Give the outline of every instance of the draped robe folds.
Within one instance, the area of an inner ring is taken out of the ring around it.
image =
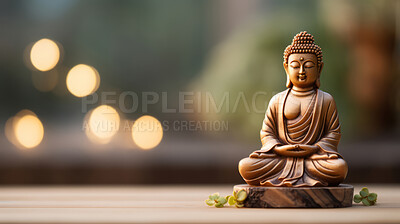
[[[251,185],[272,186],[328,186],[336,185],[343,181],[347,174],[347,165],[340,154],[336,151],[340,138],[340,127],[336,105],[332,96],[318,89],[317,90],[306,112],[301,118],[294,120],[287,120],[284,116],[284,107],[291,88],[274,96],[270,102],[265,117],[260,134],[262,144],[262,148],[255,152],[262,154],[262,158],[246,158],[240,161],[239,166],[240,173],[246,182]],[[273,148],[278,145],[293,145],[295,144],[316,145],[319,149],[315,154],[305,157],[286,157],[278,155],[274,152]],[[328,158],[334,154],[337,156]]]

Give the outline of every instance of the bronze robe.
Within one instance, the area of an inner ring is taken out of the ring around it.
[[[336,150],[341,136],[340,131],[340,127],[336,105],[332,96],[318,89],[306,113],[299,120],[293,121],[287,120],[284,116],[284,106],[288,95],[291,89],[288,89],[274,96],[270,101],[262,127],[260,134],[263,147],[256,152],[261,153],[264,158],[246,158],[240,161],[239,166],[240,173],[246,182],[251,185],[274,186],[321,186],[336,185],[343,181],[347,174],[347,164]],[[295,144],[318,145],[319,151],[312,155],[307,157],[284,157],[276,154],[272,149],[277,145],[292,145]],[[333,154],[337,156],[328,158]]]

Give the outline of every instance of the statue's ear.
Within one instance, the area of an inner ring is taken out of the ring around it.
[[[315,86],[318,88],[320,88],[320,75],[324,64],[322,61],[318,68],[318,77],[315,83]]]
[[[315,86],[318,88],[320,88],[320,79],[319,76],[315,82]]]
[[[291,88],[292,86],[292,81],[291,83],[288,71],[288,63],[287,65],[284,61],[283,64],[283,66],[285,70],[287,78],[286,85],[287,88]]]
[[[288,74],[288,64],[284,62],[283,61],[283,66],[285,70],[286,74]]]
[[[321,62],[318,68],[319,75],[320,74],[321,74],[322,69],[324,65],[324,64],[325,63]]]

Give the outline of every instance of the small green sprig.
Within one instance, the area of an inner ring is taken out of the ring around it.
[[[354,201],[355,203],[359,203],[361,202],[366,206],[371,206],[376,204],[377,198],[377,194],[375,193],[369,193],[369,192],[368,188],[364,187],[365,188],[362,188],[359,194],[354,195]]]
[[[211,195],[210,195],[208,199],[204,201],[206,202],[206,204],[210,206],[214,206],[218,208],[220,208],[224,206],[227,202],[228,201],[226,197],[220,196],[219,193],[215,193]]]
[[[241,189],[243,190],[237,191],[239,192],[233,191],[233,195],[231,195],[227,196],[229,205],[234,205],[238,208],[240,208],[244,206],[243,201],[247,198],[247,194],[245,190]]]
[[[237,192],[233,191],[233,195],[229,195],[225,197],[219,195],[219,193],[215,193],[209,196],[210,197],[206,200],[205,201],[208,206],[214,206],[218,208],[224,207],[224,206],[228,201],[229,203],[229,205],[233,206],[234,205],[238,208],[240,208],[244,206],[243,201],[247,198],[247,194],[245,190],[241,189],[243,190],[241,190]]]

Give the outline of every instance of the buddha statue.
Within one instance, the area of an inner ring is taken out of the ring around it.
[[[297,34],[290,45],[285,49],[283,65],[287,76],[286,90],[277,94],[270,100],[260,134],[262,145],[261,149],[255,151],[247,158],[242,159],[239,163],[239,171],[244,180],[250,185],[257,186],[308,187],[313,186],[336,186],[345,179],[348,169],[347,164],[337,150],[338,144],[341,137],[339,119],[335,101],[331,95],[320,90],[320,75],[323,67],[322,54],[321,48],[314,43],[314,37],[305,31]]]

